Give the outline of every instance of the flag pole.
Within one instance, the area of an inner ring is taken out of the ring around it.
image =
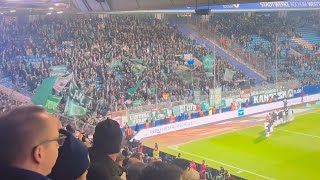
[[[275,79],[276,89],[276,96],[278,96],[277,92],[278,94],[278,34],[276,34],[276,52],[275,57],[276,65],[275,70],[276,68],[276,75]]]
[[[215,93],[216,89],[216,46],[214,43],[214,57],[213,62],[214,60],[213,66],[214,64],[214,107],[216,104],[215,105],[216,101]]]

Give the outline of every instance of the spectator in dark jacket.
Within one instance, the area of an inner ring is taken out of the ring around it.
[[[90,168],[89,166],[87,178],[89,180],[116,180],[121,179],[120,177],[123,173],[123,169],[115,162],[121,149],[121,142],[123,136],[119,124],[115,121],[110,119],[108,120],[102,121],[98,123],[95,129],[95,132],[93,136],[93,146],[89,149],[89,153],[91,161]]]
[[[47,180],[47,176],[51,171],[58,157],[59,139],[59,125],[61,126],[57,118],[54,117],[47,113],[43,108],[35,106],[22,106],[8,112],[0,116],[0,132],[4,134],[0,136],[1,151],[0,156],[0,180]]]

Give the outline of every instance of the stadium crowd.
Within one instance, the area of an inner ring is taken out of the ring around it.
[[[181,158],[181,154],[171,160],[160,158],[159,148],[156,142],[152,157],[143,154],[145,151],[141,143],[135,141],[131,142],[126,142],[122,133],[119,125],[116,121],[109,119],[99,122],[95,129],[94,135],[91,140],[84,136],[76,133],[69,124],[64,129],[59,119],[46,112],[43,108],[36,106],[22,106],[0,115],[0,131],[6,134],[6,136],[0,136],[0,143],[5,144],[2,148],[0,155],[0,179],[21,180],[83,180],[95,180],[99,179],[108,180],[161,180],[165,179],[170,180],[190,180],[211,179],[227,180],[236,179],[227,172],[222,166],[220,171],[213,173],[209,171],[204,160],[198,168],[194,161],[190,162]]]
[[[14,98],[13,98],[9,95],[1,91],[0,92],[0,114],[1,114],[10,110],[14,108],[24,104],[24,103],[18,101]]]
[[[181,36],[175,28],[164,21],[144,16],[112,16],[103,19],[96,17],[78,16],[54,16],[33,22],[23,22],[4,24],[0,28],[1,35],[0,40],[0,45],[4,50],[2,54],[2,63],[4,71],[10,76],[13,83],[29,88],[33,92],[45,77],[50,76],[50,66],[66,64],[69,72],[73,72],[79,87],[94,99],[94,109],[97,104],[97,100],[104,98],[111,107],[130,106],[133,101],[142,99],[144,103],[148,104],[166,100],[177,101],[193,94],[185,91],[197,89],[206,90],[213,87],[213,77],[207,77],[201,66],[192,71],[194,82],[182,77],[177,70],[179,65],[186,65],[185,61],[177,55],[190,54],[199,59],[208,54],[214,54],[212,50],[197,45],[191,40]],[[217,55],[219,66],[217,76],[217,83],[222,86],[224,90],[231,90],[238,86],[232,81],[224,81],[223,77],[226,68],[235,70],[234,66]],[[237,71],[232,80],[243,80],[248,79],[242,72]],[[139,84],[137,93],[130,95],[125,91]],[[42,59],[38,62],[31,62],[27,60],[30,56]],[[164,97],[163,93],[170,93],[169,99]],[[72,42],[67,44],[64,42]]]
[[[99,106],[120,107],[129,107],[133,101],[142,99],[147,104],[168,100],[177,101],[193,94],[186,93],[186,89],[206,91],[213,87],[213,77],[207,77],[202,66],[192,69],[195,81],[191,83],[188,79],[183,79],[177,70],[179,66],[188,64],[178,55],[191,54],[199,60],[206,55],[215,53],[211,50],[197,45],[192,40],[181,36],[175,28],[164,21],[143,16],[112,16],[105,18],[79,16],[75,17],[69,16],[49,16],[41,20],[31,22],[1,22],[0,30],[1,64],[6,74],[10,76],[12,83],[27,88],[31,91],[35,90],[42,80],[50,76],[50,67],[58,65],[66,65],[69,73],[73,73],[79,87],[95,100],[90,110],[95,111]],[[210,172],[204,160],[199,167],[193,161],[189,162],[179,155],[171,159],[160,158],[158,144],[148,155],[139,142],[129,142],[122,132],[118,123],[110,119],[96,121],[90,117],[87,121],[94,121],[96,125],[94,133],[92,137],[72,128],[68,123],[59,121],[57,117],[52,116],[39,107],[33,106],[16,107],[22,104],[0,91],[0,131],[7,136],[0,136],[0,144],[6,144],[0,154],[0,179],[18,180],[23,179],[38,179],[69,180],[125,179],[132,180],[160,180],[235,179],[222,167],[219,172]],[[290,45],[289,38],[299,36],[296,30],[301,25],[299,19],[281,19],[274,21],[275,16],[244,17],[236,15],[220,16],[214,16],[216,29],[238,43],[246,50],[252,39],[251,34],[257,34],[273,43],[276,35],[283,31],[287,39],[280,43],[281,48],[278,53]],[[295,46],[296,50],[303,55],[284,54],[285,63],[279,65],[280,70],[288,79],[298,76],[295,67],[303,71],[309,70],[320,71],[319,55],[306,54],[302,46]],[[236,80],[244,80],[248,78],[241,72],[237,71],[232,81],[225,81],[223,77],[226,69],[235,70],[234,66],[227,61],[217,56],[217,82],[225,91],[237,88]],[[268,48],[262,42],[254,45],[254,51],[260,53],[271,61],[275,59],[274,44]],[[310,84],[316,83],[320,75],[303,73],[304,82]],[[126,91],[140,83],[136,93],[130,94]],[[309,17],[307,23],[317,23],[314,17]],[[319,50],[319,44],[314,44],[314,49]],[[164,92],[170,94],[169,98],[163,96]],[[41,60],[30,61],[30,57]],[[66,88],[61,94],[66,94]],[[265,26],[266,22],[271,25]],[[220,42],[225,45],[225,41]]]
[[[319,62],[320,58],[319,52],[320,42],[310,43],[293,43],[292,38],[300,38],[306,35],[298,30],[305,28],[313,29],[314,33],[319,33],[319,15],[312,12],[298,13],[290,13],[286,16],[279,16],[279,13],[271,13],[261,14],[257,13],[250,16],[235,14],[218,14],[210,18],[210,25],[213,29],[229,38],[231,42],[223,38],[220,39],[220,43],[224,46],[231,47],[233,44],[238,45],[242,48],[243,57],[247,60],[249,60],[248,54],[253,52],[251,59],[256,59],[251,62],[254,66],[258,61],[265,62],[265,70],[270,76],[271,82],[274,82],[275,78],[274,74],[276,54],[278,59],[279,69],[279,79],[286,80],[296,78],[300,80],[305,84],[315,84],[319,82],[320,76],[318,72],[320,68]],[[313,73],[304,73],[309,70]],[[239,46],[235,46],[234,50],[239,51],[235,48]]]

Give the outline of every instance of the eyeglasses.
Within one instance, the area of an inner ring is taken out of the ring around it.
[[[59,145],[60,146],[62,146],[63,145],[66,138],[66,136],[62,134],[61,135],[60,133],[58,138],[46,140],[40,143],[36,146],[34,147],[40,146],[38,145],[43,145],[48,143],[56,141]]]

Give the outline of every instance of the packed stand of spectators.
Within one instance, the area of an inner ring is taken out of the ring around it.
[[[299,29],[304,28],[314,29],[315,33],[319,27],[319,15],[313,12],[299,13],[297,14],[289,12],[286,17],[280,17],[278,11],[274,13],[262,14],[257,13],[251,16],[240,15],[238,14],[218,14],[211,17],[210,22],[212,28],[216,31],[228,37],[232,42],[228,42],[222,38],[221,44],[230,46],[234,43],[242,47],[244,59],[250,60],[248,53],[254,53],[251,58],[253,66],[258,63],[256,61],[264,62],[265,70],[269,76],[268,78],[269,82],[274,82],[275,78],[275,70],[276,48],[277,46],[277,57],[279,60],[280,79],[286,80],[294,78],[299,78],[304,84],[314,84],[320,81],[317,77],[314,82],[309,80],[320,75],[317,73],[310,75],[298,76],[296,71],[303,71],[307,69],[313,70],[317,72],[320,55],[315,53],[310,53],[307,48],[297,43],[293,44],[291,40],[296,37],[302,37],[302,34],[300,34]],[[312,52],[317,52],[320,46],[320,42],[312,44]],[[289,53],[289,49],[292,49],[298,53]],[[310,58],[315,61],[310,61]],[[240,50],[234,49],[236,51]]]
[[[25,103],[22,103],[18,101],[14,98],[7,94],[1,91],[0,92],[0,114],[1,114],[10,110],[16,107],[23,105]]]
[[[90,110],[94,110],[99,100],[103,100],[112,107],[129,107],[134,100],[143,100],[146,104],[155,103],[156,99],[160,101],[167,101],[162,97],[163,93],[170,93],[169,100],[176,101],[193,94],[184,92],[188,89],[196,89],[207,90],[213,87],[213,77],[207,77],[201,67],[194,70],[193,74],[198,80],[192,85],[180,79],[176,70],[179,65],[184,65],[185,61],[175,55],[192,54],[199,59],[213,51],[203,47],[196,46],[192,40],[182,37],[174,27],[163,21],[151,17],[125,16],[112,16],[102,19],[95,16],[91,18],[79,15],[62,16],[50,16],[38,21],[25,23],[21,22],[2,26],[0,28],[1,35],[0,44],[3,49],[3,59],[2,64],[6,73],[10,75],[13,82],[29,88],[33,92],[44,78],[50,76],[50,66],[66,64],[68,71],[74,73],[78,86],[95,100]],[[225,68],[236,69],[225,60],[218,57],[220,65],[216,81],[226,90],[234,89],[237,85],[233,82],[222,81]],[[127,95],[126,91],[140,82],[142,83],[134,95]],[[29,55],[42,59],[39,63],[35,62],[31,63],[23,59]],[[239,80],[247,79],[243,73],[237,70],[234,80]],[[22,33],[28,39],[23,41],[16,41],[17,37],[21,37]],[[74,45],[62,44],[66,41],[73,41]],[[134,60],[143,60],[139,65],[134,64]],[[156,88],[156,93],[152,90]],[[62,94],[66,94],[65,90]]]
[[[199,168],[193,161],[190,162],[181,158],[181,153],[177,157],[170,160],[160,158],[159,153],[159,146],[155,144],[152,157],[143,154],[144,150],[139,142],[136,148],[132,145],[127,146],[119,125],[116,121],[109,119],[99,122],[96,127],[91,141],[86,141],[85,138],[75,135],[75,131],[69,126],[64,129],[59,119],[46,112],[43,108],[36,106],[22,106],[0,115],[0,131],[6,134],[6,136],[0,136],[0,143],[4,145],[0,154],[0,179],[21,180],[98,180],[165,180],[181,180],[226,179],[230,180],[235,178],[222,168],[212,174],[209,170],[204,160]]]

